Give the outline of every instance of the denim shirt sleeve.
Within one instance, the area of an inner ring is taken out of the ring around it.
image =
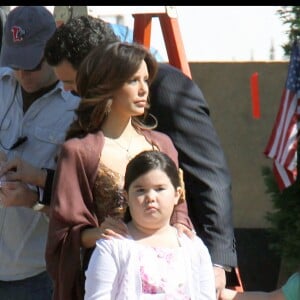
[[[127,42],[131,43],[133,40],[133,30],[126,26],[121,24],[110,24],[115,34],[119,37],[122,42]],[[165,61],[165,60],[159,52],[158,50],[152,47],[150,47],[150,50],[158,62],[161,62]]]

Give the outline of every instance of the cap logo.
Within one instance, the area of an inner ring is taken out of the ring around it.
[[[13,26],[11,30],[11,31],[13,35],[13,42],[18,42],[22,41],[24,36],[25,36],[25,30],[18,26]]]

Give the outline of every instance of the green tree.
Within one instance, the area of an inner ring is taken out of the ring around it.
[[[273,207],[273,211],[267,213],[266,216],[267,221],[272,225],[268,230],[270,235],[270,248],[281,257],[286,265],[286,268],[291,271],[300,266],[300,255],[299,257],[300,249],[300,183],[299,176],[294,184],[280,192],[272,170],[268,167],[263,167],[263,175],[267,187],[266,192],[271,196]]]
[[[273,211],[266,213],[266,219],[270,224],[271,226],[269,230],[271,241],[271,247],[283,260],[286,268],[291,272],[300,266],[300,199],[299,158],[300,148],[298,143],[298,165],[298,178],[294,184],[280,192],[272,170],[268,167],[263,167],[262,172],[266,186],[267,186],[266,192],[271,196],[273,207]],[[289,56],[291,52],[291,47],[294,41],[300,37],[300,6],[282,6],[277,12],[284,24],[289,24],[288,36],[289,40],[286,44],[282,46],[286,55]]]
[[[282,46],[285,56],[289,56],[291,52],[291,47],[294,40],[299,38],[300,36],[300,6],[282,6],[281,8],[277,10],[277,14],[278,14],[283,23],[288,25],[287,36],[288,34],[288,42]]]

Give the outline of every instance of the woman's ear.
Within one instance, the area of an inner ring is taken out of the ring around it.
[[[107,116],[111,111],[112,101],[114,101],[110,98],[107,102],[105,109],[105,115]]]

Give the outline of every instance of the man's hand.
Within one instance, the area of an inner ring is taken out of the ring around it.
[[[239,299],[236,297],[239,297],[239,292],[237,292],[237,291],[225,288],[221,291],[219,300],[230,300]],[[253,297],[256,299],[256,298],[254,295]],[[275,298],[273,299],[275,300]]]
[[[225,288],[226,284],[226,279],[225,270],[222,268],[214,266],[214,268],[213,266],[215,276],[216,294],[216,299],[219,299],[221,291],[222,290]]]
[[[4,175],[7,181],[21,181],[28,184],[44,187],[46,180],[47,174],[46,170],[43,170],[39,168],[35,167],[23,160],[18,157],[16,157],[6,162],[3,162],[0,169],[0,177]]]
[[[37,192],[29,188],[28,185],[18,181],[10,182],[6,182],[6,181],[1,183],[0,194],[0,202],[2,206],[6,207],[17,206],[21,206],[31,208],[38,199],[38,195]]]

